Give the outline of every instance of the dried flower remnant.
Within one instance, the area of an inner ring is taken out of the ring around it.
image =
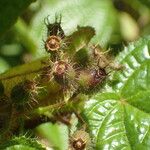
[[[60,37],[56,36],[49,36],[46,41],[45,44],[46,51],[49,53],[50,52],[58,51],[60,49],[61,45],[61,41]]]
[[[70,139],[70,149],[68,150],[86,150],[90,148],[91,144],[91,140],[89,134],[83,130],[77,130],[72,136]]]

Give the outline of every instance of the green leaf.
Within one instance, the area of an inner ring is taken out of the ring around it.
[[[96,145],[96,149],[101,150],[107,149],[118,150],[122,149],[133,150],[149,150],[150,144],[150,113],[150,53],[149,49],[150,41],[150,37],[140,39],[140,40],[134,43],[132,43],[127,47],[125,47],[123,52],[119,55],[116,61],[125,66],[125,70],[118,72],[115,71],[112,75],[111,79],[111,84],[107,84],[103,92],[95,95],[86,103],[83,114],[87,120],[91,134],[94,140]]]
[[[87,47],[88,44],[92,38],[95,34],[95,32],[93,28],[89,27],[79,27],[78,25],[77,29],[79,29],[71,35],[67,37],[69,45],[68,44],[69,48],[68,46],[67,50],[73,57],[73,53],[74,54],[80,50],[85,47]]]
[[[16,33],[19,38],[21,43],[25,46],[28,51],[33,54],[36,53],[36,49],[37,49],[36,45],[29,32],[28,26],[26,24],[23,20],[24,19],[20,19],[20,17],[14,26],[13,29],[15,33]]]
[[[23,145],[17,145],[13,146],[6,148],[6,150],[35,150],[35,148],[33,148]]]
[[[33,20],[31,24],[31,33],[35,40],[39,46],[39,50],[36,57],[40,57],[42,53],[41,50],[42,46],[41,45],[42,37],[43,39],[45,34],[46,36],[46,27],[44,24],[44,18],[48,16],[50,23],[53,23],[55,20],[55,15],[62,15],[62,27],[64,31],[67,36],[71,34],[77,30],[77,26],[83,27],[84,26],[90,26],[94,28],[96,32],[96,36],[93,38],[93,42],[98,43],[99,43],[103,46],[106,46],[117,23],[117,14],[110,0],[101,1],[99,0],[62,0],[47,0],[47,2],[37,14]]]
[[[2,58],[0,56],[0,73],[2,73],[8,69],[9,67],[8,63]]]
[[[19,136],[21,137],[15,137],[12,139],[8,141],[5,141],[7,142],[1,144],[0,147],[1,150],[47,150],[39,143],[38,143],[36,139],[28,138],[24,136]]]
[[[24,10],[33,2],[36,0],[22,0],[24,1],[16,0],[3,0],[5,1],[0,1],[0,20],[1,24],[0,31],[0,36],[2,36],[2,34],[3,34],[15,23],[18,17],[23,11]]]
[[[38,73],[40,73],[42,66],[41,61],[43,60],[39,59],[41,60],[37,60],[31,63],[22,65],[20,66],[15,67],[7,71],[0,75],[0,80],[1,80],[3,84],[5,89],[5,93],[9,94],[10,93],[11,93],[12,88],[18,83],[25,80],[25,79],[29,79],[29,80],[34,78],[37,74]]]
[[[67,126],[66,126],[62,124],[58,124],[47,123],[43,124],[37,127],[37,129],[36,129],[41,136],[47,139],[50,145],[53,145],[51,146],[59,150],[64,150],[68,149],[68,140],[69,142],[68,135],[68,130]]]

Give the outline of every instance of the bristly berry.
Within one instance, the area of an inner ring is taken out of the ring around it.
[[[84,150],[86,145],[86,143],[80,138],[75,140],[74,140],[72,144],[72,147],[76,150]]]
[[[106,73],[105,69],[104,69],[98,68],[100,69],[94,69],[90,71],[91,77],[90,83],[89,86],[91,88],[96,86],[101,83],[102,83],[102,81],[106,78],[108,74]]]
[[[69,67],[69,63],[68,65],[67,62],[63,61],[57,61],[54,63],[53,70],[53,74],[56,81],[60,84],[66,84],[67,80],[66,82],[66,73]]]
[[[4,86],[1,80],[0,81],[0,95],[1,97],[4,93]]]
[[[54,74],[58,76],[63,76],[68,68],[68,64],[64,61],[56,61],[54,64]]]
[[[77,130],[79,131],[76,131],[73,135],[70,140],[70,150],[86,150],[90,148],[91,142],[90,137],[88,133],[82,130]]]
[[[106,69],[100,69],[102,68],[94,69],[95,68],[86,70],[85,69],[81,70],[78,72],[77,81],[81,90],[89,90],[89,89],[91,90],[99,85],[106,79],[107,75],[106,71],[104,70]]]
[[[54,52],[60,49],[61,45],[61,38],[58,36],[49,36],[46,41],[45,44],[45,48],[48,53]]]
[[[37,97],[38,93],[38,88],[39,88],[36,82],[34,81],[26,80],[23,82],[21,82],[15,86],[13,88],[11,92],[11,98],[13,103],[17,105],[18,103],[18,105],[22,105],[27,103],[31,100],[36,101],[35,98],[36,95]]]

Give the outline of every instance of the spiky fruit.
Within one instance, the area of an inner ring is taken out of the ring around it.
[[[89,87],[93,87],[97,86],[97,85],[102,83],[103,80],[107,77],[107,73],[106,73],[105,69],[102,69],[98,68],[100,69],[95,69],[90,71],[91,77],[90,84],[89,82]]]
[[[98,68],[100,69],[95,69],[81,70],[78,72],[77,81],[81,90],[82,91],[91,89],[89,90],[91,90],[99,85],[104,81],[107,76],[107,74],[105,70],[106,69],[102,69]]]
[[[70,150],[85,150],[89,148],[91,144],[91,142],[90,137],[88,133],[82,130],[77,130],[73,135],[70,140]]]
[[[46,41],[45,44],[46,51],[49,53],[56,51],[58,51],[60,49],[61,45],[61,38],[58,36],[49,36]]]
[[[66,73],[69,66],[65,61],[57,61],[54,63],[53,70],[53,74],[55,79],[58,83],[62,85],[66,85],[67,82],[66,77]]]
[[[63,76],[66,72],[66,71],[68,68],[68,64],[64,61],[56,61],[54,65],[54,74],[58,76]]]

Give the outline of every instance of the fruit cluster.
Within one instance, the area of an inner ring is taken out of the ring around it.
[[[59,22],[57,18],[56,20],[53,24],[49,23],[48,18],[45,19],[45,23],[47,27],[47,38],[44,42],[45,47],[46,51],[50,54],[50,59],[46,62],[41,75],[41,80],[45,81],[49,81],[53,79],[59,83],[62,87],[62,89],[64,93],[70,91],[73,93],[82,93],[82,92],[86,93],[95,89],[100,85],[101,86],[103,82],[106,78],[108,75],[109,61],[101,50],[100,46],[90,46],[86,45],[82,46],[82,43],[79,49],[74,52],[70,55],[70,52],[68,52],[69,47],[71,52],[74,48],[76,48],[74,43],[73,43],[75,40],[78,41],[78,39],[71,40],[74,38],[71,36],[66,36],[61,26],[61,16],[59,20]],[[90,27],[78,27],[78,31],[77,31],[71,35],[78,34],[80,37],[80,32],[83,32],[90,28],[91,31],[92,29],[94,34],[95,33],[94,29]],[[85,52],[86,54],[83,53]]]
[[[54,80],[59,84],[64,95],[63,99],[66,104],[72,97],[82,93],[88,94],[92,92],[101,87],[112,69],[120,69],[114,66],[106,52],[103,51],[99,45],[90,45],[90,39],[94,36],[95,32],[92,27],[78,27],[76,32],[69,36],[66,36],[61,24],[61,15],[59,19],[57,17],[54,23],[49,22],[48,18],[45,19],[45,23],[47,27],[47,35],[44,44],[45,49],[49,56],[48,60],[41,62],[43,66],[40,73],[35,78],[31,80],[27,79],[16,84],[12,89],[10,94],[10,98],[6,97],[4,93],[4,87],[1,81],[0,84],[0,103],[5,103],[4,107],[9,109],[8,114],[12,117],[5,120],[0,119],[0,122],[5,123],[15,120],[16,116],[13,118],[12,108],[13,110],[15,107],[15,113],[22,113],[26,105],[32,106],[33,103],[38,103],[38,99],[40,92],[44,89],[43,86]],[[83,131],[81,131],[76,133],[70,141],[70,149],[79,150],[83,150],[87,147],[89,139],[89,134]]]

